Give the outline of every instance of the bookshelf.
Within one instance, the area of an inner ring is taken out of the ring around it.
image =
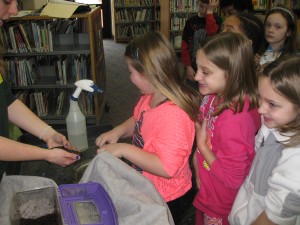
[[[161,18],[161,31],[171,42],[175,50],[176,51],[180,51],[182,35],[186,20],[192,16],[198,13],[198,7],[197,0],[188,0],[190,1],[182,0],[171,0],[167,1],[161,1],[161,11],[164,12],[162,17]]]
[[[13,17],[1,27],[0,40],[5,49],[4,58],[8,68],[8,78],[12,85],[12,90],[14,94],[38,115],[38,116],[49,124],[65,124],[65,119],[69,109],[69,98],[75,89],[75,81],[81,79],[89,79],[94,81],[104,92],[91,97],[87,92],[82,92],[79,99],[79,105],[82,111],[86,116],[87,124],[98,124],[105,104],[106,72],[105,67],[101,21],[101,11],[100,7],[94,7],[90,12],[72,15],[69,19],[55,18],[46,16],[30,15],[22,17]]]
[[[299,19],[300,11],[300,1],[290,0],[266,0],[262,1],[258,0],[252,0],[252,2],[254,9],[254,13],[263,19],[264,19],[265,13],[270,9],[278,5],[279,4],[284,6],[293,11],[298,17]]]
[[[160,30],[160,0],[112,0],[112,12],[113,34],[115,42],[128,42],[134,37],[153,30]]]

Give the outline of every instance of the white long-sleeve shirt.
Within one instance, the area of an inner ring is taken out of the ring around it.
[[[274,223],[282,225],[300,225],[300,146],[290,147],[283,146],[280,142],[288,140],[288,137],[282,135],[276,130],[267,128],[263,124],[260,130],[256,137],[256,155],[249,174],[240,189],[235,201],[229,217],[230,224],[235,225],[251,225],[261,213],[265,211],[269,219]]]

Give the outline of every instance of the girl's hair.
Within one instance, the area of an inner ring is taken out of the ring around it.
[[[187,86],[184,81],[184,77],[179,73],[178,60],[174,50],[169,41],[159,32],[150,32],[143,35],[138,36],[131,41],[126,47],[125,56],[131,60],[131,65],[140,73],[147,78],[152,85],[165,96],[186,112],[193,121],[196,121],[199,113],[199,106],[198,104],[200,100],[198,93]]]
[[[288,54],[293,54],[297,52],[297,44],[296,40],[297,34],[296,17],[295,14],[285,7],[280,5],[278,5],[278,6],[271,9],[269,11],[266,16],[264,21],[264,25],[266,25],[267,18],[271,15],[275,13],[280,13],[285,19],[287,23],[287,31],[290,32],[290,35],[286,37],[286,39],[284,43],[284,48],[280,56],[281,57]],[[259,52],[260,55],[262,55],[268,47],[268,43],[264,36],[262,47],[260,51]]]
[[[253,14],[240,12],[241,13],[236,13],[235,15],[231,15],[238,18],[240,22],[240,28],[247,37],[252,41],[252,45],[254,54],[260,49],[260,45],[262,38],[263,40],[264,32],[264,27],[262,22],[261,19],[254,15]]]
[[[269,78],[274,91],[285,98],[294,105],[296,110],[300,110],[300,56],[294,55],[289,55],[291,56],[286,56],[279,59],[271,63],[264,69],[263,73],[260,73],[260,76],[264,76]],[[290,139],[288,145],[300,144],[300,113],[294,121],[279,128],[278,129],[280,133],[285,134],[288,132],[292,132],[293,134]]]
[[[219,98],[221,102],[218,106],[217,115],[230,108],[236,113],[242,111],[243,109],[246,96],[249,96],[250,104],[249,110],[258,107],[258,98],[257,89],[258,83],[254,65],[252,45],[250,41],[243,35],[238,33],[225,32],[209,37],[201,49],[208,60],[225,72],[226,78],[226,85],[224,91],[220,94]]]

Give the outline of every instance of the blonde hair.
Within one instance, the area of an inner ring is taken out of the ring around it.
[[[154,87],[188,114],[193,121],[197,120],[199,108],[198,104],[200,100],[199,98],[199,94],[184,84],[184,79],[179,70],[177,57],[173,48],[168,40],[159,32],[150,32],[133,39],[126,47],[125,56],[131,60],[133,66],[137,71],[145,76]]]
[[[257,89],[258,83],[255,69],[253,51],[251,42],[243,35],[238,33],[224,32],[225,33],[220,33],[211,37],[206,40],[203,46],[200,50],[205,54],[206,58],[222,70],[225,71],[226,79],[226,85],[224,91],[218,96],[220,101],[221,101],[215,114],[218,115],[226,109],[231,109],[236,113],[242,111],[244,106],[245,98],[248,95],[250,102],[249,110],[258,107],[258,93]]]
[[[295,110],[300,110],[300,56],[293,55],[283,57],[279,60],[277,60],[268,65],[260,75],[260,76],[264,76],[269,78],[274,91],[285,98],[295,106]],[[295,119],[289,123],[277,128],[280,133],[284,135],[288,132],[293,133],[289,140],[285,145],[295,145],[300,144],[300,113]]]

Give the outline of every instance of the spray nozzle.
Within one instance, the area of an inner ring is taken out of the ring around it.
[[[98,88],[96,84],[91,80],[85,79],[81,80],[78,81],[74,83],[77,87],[75,91],[71,97],[72,100],[77,100],[82,90],[84,90],[93,93],[99,93],[104,92],[99,88]]]

